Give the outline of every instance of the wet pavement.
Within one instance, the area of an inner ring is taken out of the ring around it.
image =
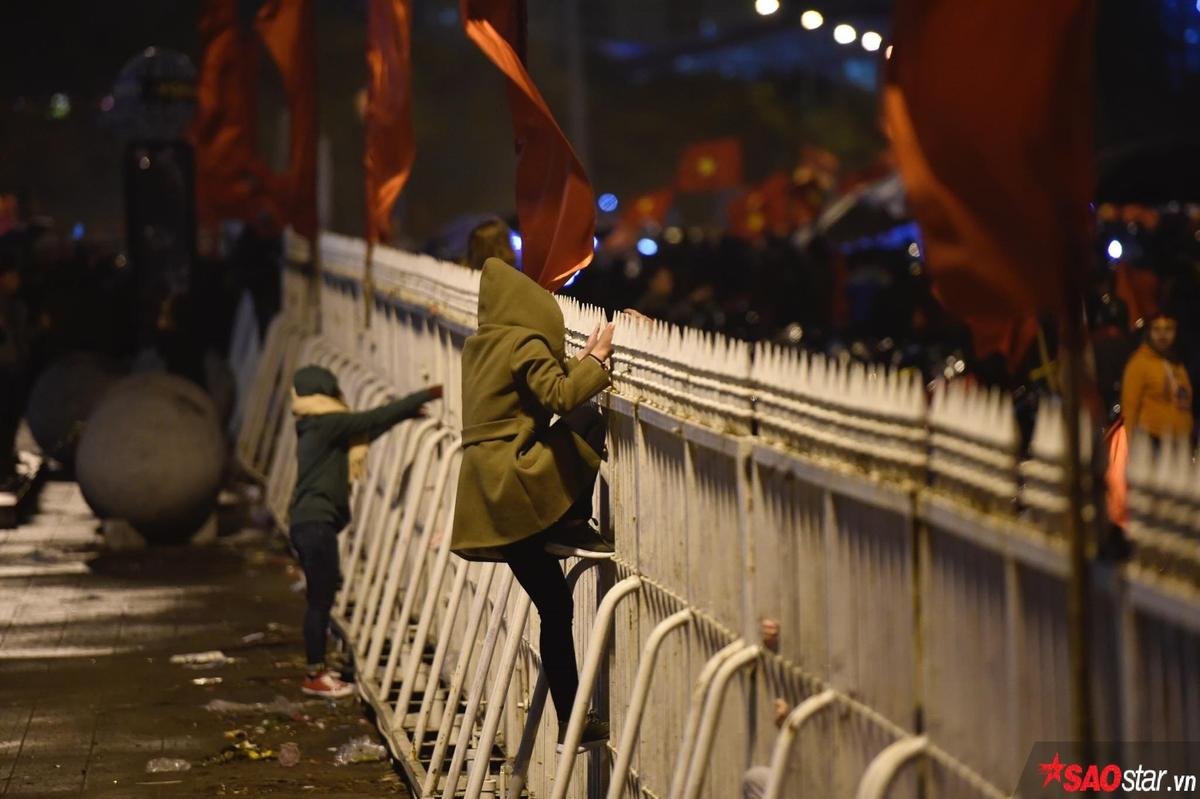
[[[50,482],[42,490],[40,514],[18,530],[0,530],[0,795],[7,797],[77,795],[105,797],[276,796],[368,796],[406,794],[403,783],[387,761],[334,766],[335,748],[363,734],[379,740],[355,697],[334,703],[305,697],[298,690],[303,661],[299,624],[303,595],[291,589],[299,576],[278,538],[246,532],[206,546],[110,551],[104,545],[95,521],[73,482]],[[235,661],[196,669],[170,662],[172,655],[219,650]],[[155,758],[180,758],[191,764],[188,771],[146,773],[147,762]],[[299,745],[300,762],[291,768],[281,764],[275,754],[288,741]]]

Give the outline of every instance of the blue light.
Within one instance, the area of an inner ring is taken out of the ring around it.
[[[583,270],[578,270],[572,275],[564,285],[563,288],[567,288],[572,286],[576,281]]]
[[[1195,45],[1200,43],[1200,32],[1193,28],[1189,28],[1185,30],[1184,37],[1185,41],[1190,45]]]
[[[593,239],[593,250],[595,250],[599,248],[599,241],[598,237],[594,236]]]
[[[619,201],[615,194],[609,193],[603,193],[598,199],[598,206],[600,210],[609,213],[616,211],[619,206]]]
[[[72,239],[78,241],[84,238],[85,234],[85,227],[82,222],[78,222],[73,226],[71,234]]]
[[[522,248],[522,239],[520,235],[516,233],[510,233],[510,244],[515,253],[519,253]]]
[[[1115,259],[1121,258],[1123,251],[1123,246],[1119,240],[1114,239],[1110,241],[1107,248],[1107,252],[1110,258]]]
[[[640,254],[648,257],[656,255],[659,249],[657,242],[649,238],[641,238],[637,243],[637,249]]]

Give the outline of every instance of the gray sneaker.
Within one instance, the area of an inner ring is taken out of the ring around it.
[[[603,747],[609,739],[610,733],[610,728],[607,722],[600,721],[594,712],[589,711],[585,723],[576,754],[581,754],[593,749]],[[556,750],[559,754],[564,751],[564,740],[567,729],[567,723],[560,722]]]

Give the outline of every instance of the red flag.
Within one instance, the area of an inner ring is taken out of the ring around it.
[[[1037,318],[1032,315],[1019,319],[1009,320],[990,317],[977,319],[967,318],[967,324],[971,328],[974,353],[977,359],[982,359],[994,353],[998,353],[1004,358],[1007,371],[1010,375],[1016,372],[1037,336],[1039,326]]]
[[[729,232],[732,236],[749,240],[756,240],[769,233],[776,236],[785,236],[794,228],[793,221],[797,213],[795,206],[801,201],[793,196],[791,176],[783,172],[776,172],[767,177],[763,182],[739,195],[730,205],[728,215]]]
[[[950,310],[965,318],[1020,319],[1039,312],[1061,313],[1089,258],[1088,203],[1092,191],[1091,88],[1092,1],[1061,0],[1051,3],[1004,0],[901,0],[897,3],[892,81],[883,92],[886,120],[913,213],[921,226],[936,293]]]
[[[318,133],[315,34],[311,0],[267,0],[258,13],[256,27],[282,77],[290,113],[289,148],[288,168],[276,187],[287,220],[299,234],[313,241],[317,235],[316,186]]]
[[[201,225],[212,226],[222,219],[231,218],[251,222],[279,224],[280,212],[267,191],[269,171],[256,150],[257,108],[257,43],[252,33],[240,30],[237,18],[237,0],[208,0],[200,24],[204,45],[197,87],[197,107],[189,135],[195,149],[197,212]]]
[[[711,191],[735,187],[742,183],[742,152],[740,142],[734,138],[721,138],[696,143],[688,147],[682,155],[679,163],[676,183],[678,190],[688,192]]]
[[[507,78],[509,105],[518,152],[516,197],[518,216],[523,240],[522,271],[551,292],[562,286],[573,274],[592,261],[595,230],[595,203],[592,187],[576,155],[523,64],[524,3],[519,0],[460,0],[460,13],[466,34]]]
[[[367,32],[368,97],[365,120],[366,140],[364,161],[366,190],[366,241],[371,244],[391,238],[391,212],[394,203],[409,178],[415,158],[415,142],[411,113],[411,0],[369,0]]]
[[[674,198],[674,191],[668,187],[638,196],[628,205],[627,209],[622,215],[621,222],[632,227],[640,227],[647,222],[651,222],[660,227],[664,224]]]
[[[609,251],[622,251],[630,249],[635,243],[644,226],[649,223],[661,228],[664,225],[674,199],[674,189],[667,187],[640,195],[626,205],[626,209],[621,215],[619,222],[604,240],[604,250]]]

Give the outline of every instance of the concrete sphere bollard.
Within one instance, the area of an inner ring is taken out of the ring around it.
[[[202,389],[181,378],[159,373],[143,373],[125,378],[112,388],[92,414],[79,446],[76,461],[76,476],[85,499],[99,517],[125,519],[152,543],[180,543],[192,535],[211,514],[220,487],[225,455],[225,441],[212,401]]]
[[[104,395],[121,377],[118,365],[100,355],[77,351],[55,361],[44,370],[32,387],[26,412],[26,420],[35,439],[44,454],[68,466],[73,462],[83,426]]]

